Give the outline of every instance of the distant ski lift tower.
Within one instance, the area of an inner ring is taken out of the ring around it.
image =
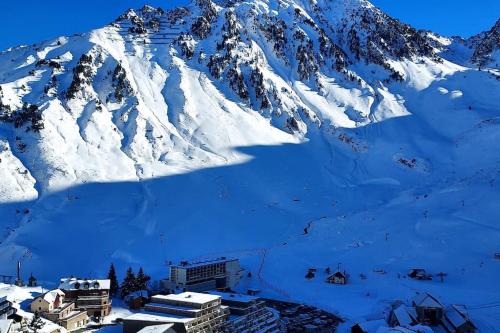
[[[17,263],[17,275],[15,283],[15,285],[20,287],[23,286],[23,282],[20,275],[21,264],[19,260]]]

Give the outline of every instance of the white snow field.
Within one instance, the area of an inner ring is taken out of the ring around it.
[[[13,286],[0,283],[0,295],[7,296],[8,300],[12,302],[14,307],[17,309],[17,313],[25,318],[28,324],[31,320],[34,314],[29,312],[29,306],[33,298],[34,298],[38,295],[44,291],[41,287],[36,287],[30,288]],[[59,329],[61,333],[65,333],[66,331],[64,328],[43,318],[40,318],[44,324],[42,328],[37,332],[43,333],[52,332],[55,330]],[[16,324],[17,329],[19,324]]]
[[[494,65],[480,70],[465,55],[474,52],[466,46],[445,49],[452,42],[435,35],[413,45],[416,35],[363,0],[301,1],[242,1],[229,4],[201,0],[186,8],[162,12],[151,7],[127,12],[118,22],[90,32],[0,52],[0,109],[22,112],[22,104],[37,105],[44,126],[37,133],[31,118],[17,126],[13,120],[0,121],[0,274],[14,274],[16,261],[21,260],[24,274],[32,273],[48,288],[64,275],[103,277],[112,261],[121,277],[128,266],[142,267],[156,279],[168,276],[166,262],[226,255],[240,258],[245,269],[254,273],[240,282],[239,292],[251,287],[262,289],[262,295],[311,304],[339,314],[348,324],[382,314],[394,300],[408,301],[418,292],[428,291],[445,303],[465,304],[481,333],[500,331],[500,261],[493,257],[500,249],[500,75]],[[430,273],[447,272],[446,280],[416,281],[404,277],[410,268],[424,268]],[[351,274],[346,286],[326,285],[324,268],[339,268]],[[356,47],[347,41],[373,41],[377,52],[356,54]],[[308,281],[303,277],[312,266],[319,269],[315,279]],[[398,56],[393,45],[411,45],[410,51]],[[325,34],[330,52],[320,50],[319,40]],[[204,22],[195,25],[203,14],[211,18],[208,31]],[[367,14],[372,23],[361,23],[360,12]],[[359,39],[348,32],[350,26],[358,29]],[[390,44],[388,38],[408,38]],[[388,79],[392,72],[401,79]]]

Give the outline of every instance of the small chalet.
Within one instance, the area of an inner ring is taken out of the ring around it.
[[[464,306],[455,305],[451,305],[446,308],[444,313],[444,317],[441,324],[447,333],[476,333],[476,328],[470,319],[466,310]]]
[[[258,289],[254,289],[252,288],[247,290],[247,295],[254,296],[258,295],[261,291]]]
[[[327,279],[327,283],[334,284],[338,284],[343,285],[347,284],[347,280],[348,276],[345,271],[343,272],[338,271],[328,277]]]
[[[147,290],[140,290],[129,294],[129,295],[125,296],[124,300],[127,305],[128,305],[130,309],[139,309],[143,307],[150,300],[149,293]]]
[[[407,273],[408,277],[418,280],[432,280],[432,275],[425,273],[427,272],[423,269],[412,269]]]
[[[418,322],[425,324],[434,325],[438,325],[443,318],[444,310],[444,306],[436,298],[431,295],[427,293],[420,293],[413,298],[412,304],[416,310]]]
[[[32,312],[38,312],[43,317],[63,327],[68,331],[79,329],[86,325],[88,322],[88,317],[86,311],[79,311],[75,309],[75,303],[66,301],[64,291],[57,289],[48,292],[37,297],[33,300],[30,307]]]
[[[392,310],[389,319],[389,325],[392,327],[398,327],[396,326],[406,327],[411,326],[417,324],[417,314],[415,308],[408,308],[406,305],[402,304]]]
[[[314,268],[309,268],[307,273],[305,277],[307,279],[313,279],[315,277],[316,269]]]
[[[39,296],[35,298],[32,302],[30,307],[32,313],[37,312],[42,313],[51,311],[59,307],[64,301],[65,294],[59,289],[55,289]]]

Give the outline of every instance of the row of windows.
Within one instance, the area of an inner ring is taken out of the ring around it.
[[[83,284],[83,289],[90,289],[91,285],[89,282],[84,282]],[[76,289],[80,289],[82,286],[82,284],[80,282],[76,282],[74,285],[75,290]],[[94,282],[92,285],[92,286],[94,289],[98,289],[100,288],[100,284],[98,282]]]

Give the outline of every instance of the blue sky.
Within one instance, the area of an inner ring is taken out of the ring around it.
[[[23,44],[29,44],[59,36],[85,31],[108,24],[129,7],[135,8],[140,7],[145,3],[166,8],[185,3],[187,0],[49,0],[0,0],[0,49]],[[491,28],[500,13],[500,0],[494,0],[372,0],[372,2],[391,15],[418,28],[429,29],[448,36],[454,35],[469,36]]]

